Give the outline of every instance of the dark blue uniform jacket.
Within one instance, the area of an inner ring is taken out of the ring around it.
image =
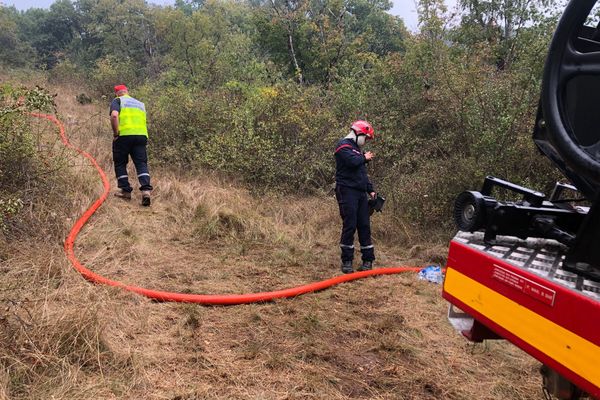
[[[366,165],[367,162],[358,145],[353,140],[344,138],[338,142],[335,150],[336,168],[336,185],[349,187],[369,193],[375,191],[368,177]]]

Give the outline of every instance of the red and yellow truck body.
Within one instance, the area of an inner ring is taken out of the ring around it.
[[[508,340],[558,373],[595,398],[600,399],[600,283],[587,280],[561,269],[565,249],[555,241],[543,239],[529,239],[525,241],[508,237],[500,237],[493,245],[483,242],[483,234],[459,232],[450,244],[446,275],[443,290],[444,298],[474,319],[474,326],[461,332],[470,339],[476,341],[500,337]]]

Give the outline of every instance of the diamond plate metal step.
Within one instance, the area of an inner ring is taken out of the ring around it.
[[[514,266],[535,274],[545,279],[568,288],[596,301],[600,302],[600,282],[592,281],[562,269],[562,263],[565,257],[566,247],[558,242],[550,239],[529,238],[525,240],[507,236],[498,236],[492,245],[484,242],[482,232],[458,232],[454,238],[454,240],[481,251],[495,258],[502,259]]]

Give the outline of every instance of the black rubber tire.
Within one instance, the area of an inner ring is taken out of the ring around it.
[[[485,202],[482,194],[478,192],[470,191],[463,192],[456,198],[454,206],[454,216],[455,222],[459,230],[469,232],[473,232],[483,228],[485,220]]]
[[[543,114],[548,130],[549,138],[567,166],[596,187],[600,187],[600,160],[595,159],[581,147],[575,138],[567,121],[564,99],[566,85],[574,76],[587,74],[584,67],[587,61],[592,64],[598,60],[583,59],[574,47],[573,42],[581,27],[585,22],[597,0],[571,0],[565,10],[558,24],[550,46],[545,65],[541,99]],[[600,68],[591,74],[600,75]],[[594,194],[590,192],[585,195]]]

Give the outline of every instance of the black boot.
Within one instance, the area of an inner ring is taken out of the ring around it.
[[[352,261],[342,261],[341,269],[342,273],[346,274],[354,272],[353,270]]]
[[[363,264],[359,267],[357,271],[365,271],[372,270],[373,262],[371,261],[363,261]]]

